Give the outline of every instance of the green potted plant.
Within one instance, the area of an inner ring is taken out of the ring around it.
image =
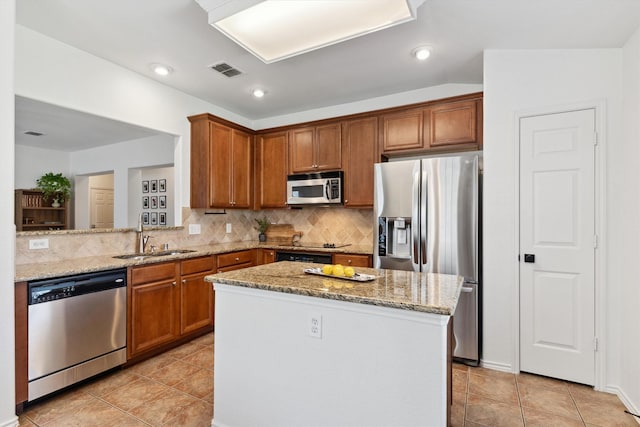
[[[261,219],[257,218],[255,220],[257,223],[257,225],[253,227],[259,232],[259,241],[261,242],[265,242],[266,240],[266,236],[265,232],[266,232],[269,226],[269,222],[266,216]]]
[[[60,173],[56,174],[50,172],[45,174],[36,180],[37,188],[43,192],[43,198],[47,200],[52,200],[52,207],[59,207],[61,201],[65,201],[70,197],[71,191],[71,181]]]

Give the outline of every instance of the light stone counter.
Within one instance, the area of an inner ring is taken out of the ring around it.
[[[461,289],[463,278],[459,276],[392,270],[384,270],[365,268],[355,268],[355,272],[376,276],[372,281],[360,282],[303,273],[304,268],[316,268],[320,265],[286,261],[206,276],[206,281],[217,283],[336,300],[445,315],[453,315]]]
[[[45,262],[22,264],[16,265],[16,272],[15,282],[29,281],[89,272],[93,272],[138,265],[143,265],[209,255],[227,253],[241,250],[257,248],[307,252],[351,253],[371,255],[372,251],[371,247],[358,245],[339,248],[316,248],[312,249],[300,247],[275,245],[268,243],[261,243],[254,241],[235,242],[196,246],[186,246],[179,249],[195,250],[189,253],[166,256],[150,257],[140,260],[133,259],[123,260],[113,258],[117,253],[100,256],[82,257],[80,253],[77,258],[68,259],[58,262]]]

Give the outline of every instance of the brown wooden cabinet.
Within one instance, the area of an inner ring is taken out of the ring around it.
[[[256,183],[255,187],[256,197],[255,204],[256,208],[283,208],[287,207],[287,202],[286,189],[288,169],[288,133],[285,131],[259,135],[256,141]]]
[[[44,199],[42,191],[36,190],[19,189],[15,191],[15,202],[14,206],[15,210],[15,218],[16,231],[60,230],[69,229],[67,208],[68,202],[63,202],[61,206],[57,208],[51,207],[51,203]]]
[[[291,130],[289,134],[289,173],[295,173],[316,172],[316,171],[341,169],[342,165],[341,140],[341,127],[340,123],[333,123],[319,126],[298,128]]]
[[[471,96],[464,96],[453,99],[433,102],[423,107],[385,114],[381,116],[381,130],[382,140],[381,147],[383,155],[419,154],[419,153],[457,151],[482,149],[482,95],[475,94]]]
[[[128,360],[147,352],[172,343],[189,334],[210,329],[213,324],[213,291],[210,283],[204,282],[204,276],[214,272],[215,260],[211,255],[182,261],[161,263],[131,268],[131,278],[129,290],[128,342],[127,346]]]
[[[223,272],[235,270],[253,266],[255,265],[253,251],[249,249],[250,250],[245,250],[227,253],[218,255],[217,272]]]
[[[274,249],[256,249],[256,264],[259,265],[271,263],[275,262],[275,258],[276,252]]]
[[[343,122],[342,127],[343,136],[342,141],[344,173],[344,207],[364,208],[373,207],[373,184],[374,164],[377,157],[378,136],[378,121],[376,117],[372,117],[351,121]]]
[[[372,267],[372,259],[371,255],[353,254],[337,253],[333,253],[333,264],[341,264],[345,266],[360,267]]]
[[[191,123],[191,208],[239,208],[248,209],[253,207],[253,152],[252,131],[243,128],[208,114],[188,117]]]

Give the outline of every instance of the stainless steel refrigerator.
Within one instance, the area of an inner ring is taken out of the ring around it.
[[[374,267],[378,268],[461,275],[465,278],[453,321],[455,341],[454,358],[473,365],[479,364],[481,352],[480,302],[481,298],[481,158],[478,153],[380,163],[375,165],[374,239]]]

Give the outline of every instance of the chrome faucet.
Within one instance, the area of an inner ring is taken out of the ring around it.
[[[147,235],[144,235],[143,225],[142,220],[142,214],[140,214],[138,220],[136,232],[136,236],[138,244],[138,254],[144,254],[145,252],[147,243],[151,236]]]

